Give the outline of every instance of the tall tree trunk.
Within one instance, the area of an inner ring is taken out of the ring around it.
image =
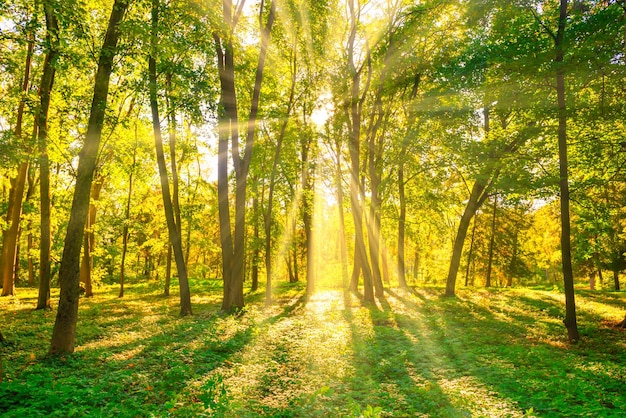
[[[268,193],[267,209],[264,215],[265,241],[266,288],[266,304],[271,304],[272,278],[272,236],[271,231],[274,194],[276,179],[282,146],[288,122],[292,111],[295,95],[295,89],[297,77],[297,44],[292,44],[290,65],[292,74],[291,81],[289,99],[287,105],[286,114],[283,120],[280,128],[279,135],[276,141],[274,158],[272,164],[272,169],[270,175],[270,181]]]
[[[357,240],[355,236],[354,250],[353,257],[353,265],[350,282],[350,290],[355,293],[358,292],[358,288],[359,280],[361,272],[361,264],[360,257],[358,249]]]
[[[384,296],[384,289],[381,274],[380,262],[381,208],[380,185],[381,181],[380,164],[382,163],[383,153],[384,135],[377,135],[386,117],[382,101],[384,89],[383,88],[387,80],[388,68],[389,60],[394,52],[393,33],[392,29],[388,27],[389,35],[389,44],[384,59],[383,67],[378,81],[378,85],[372,117],[373,123],[368,133],[368,172],[370,180],[371,191],[369,221],[366,223],[368,227],[368,240],[372,272],[372,278],[375,289],[376,297],[380,298]]]
[[[35,268],[33,259],[31,254],[34,247],[34,241],[32,227],[32,222],[29,218],[27,225],[27,250],[26,254],[28,277],[28,287],[35,287]],[[27,188],[25,202],[29,202],[32,198],[34,194],[36,186],[36,182],[31,165],[27,177]],[[37,131],[36,120],[33,135],[36,140]]]
[[[470,222],[486,198],[489,187],[483,184],[480,180],[476,180],[472,188],[471,194],[460,221],[453,247],[453,251],[446,283],[446,296],[455,296],[455,291],[456,279],[462,254],[464,242],[466,237]]]
[[[233,262],[234,252],[230,221],[228,166],[228,154],[229,138],[236,142],[239,142],[238,127],[237,105],[234,82],[234,67],[233,46],[231,40],[225,41],[223,46],[217,33],[214,37],[217,51],[220,83],[220,101],[218,111],[218,157],[217,180],[219,226],[222,258],[223,294],[222,311],[230,311],[232,304],[231,287],[233,270]],[[224,17],[229,23],[231,10],[224,1]]]
[[[27,245],[27,257],[28,279],[28,283],[29,287],[35,287],[35,268],[33,260],[31,256],[32,251],[34,247],[34,242],[33,235],[31,229],[33,225],[29,222],[28,226]]]
[[[50,308],[50,282],[51,268],[50,264],[51,230],[50,168],[47,148],[48,136],[48,116],[50,97],[54,82],[55,66],[59,51],[59,28],[53,5],[50,0],[43,1],[46,23],[46,44],[48,48],[44,61],[42,77],[39,90],[39,109],[36,120],[38,132],[38,144],[40,175],[40,243],[39,266],[39,289],[36,309],[45,309]]]
[[[348,280],[347,253],[347,246],[345,230],[345,218],[343,205],[344,197],[342,180],[341,157],[341,140],[339,135],[335,135],[335,159],[335,181],[337,204],[339,220],[339,230],[340,252],[342,279],[342,285],[344,290],[348,290],[349,285]],[[357,291],[356,287],[350,290]]]
[[[0,264],[3,284],[1,296],[14,295],[14,272],[16,260],[16,256],[18,233],[22,212],[22,205],[27,177],[29,163],[28,159],[20,164],[17,177],[11,181],[9,204],[7,215],[8,230],[4,231]],[[16,125],[14,131],[15,138],[17,142],[16,146],[22,146],[22,127],[26,96],[30,83],[30,77],[31,65],[34,47],[34,34],[30,31],[27,47],[27,52],[25,62],[25,70],[21,88],[22,96],[18,105],[16,121]]]
[[[304,246],[306,257],[306,266],[307,278],[306,295],[308,299],[314,293],[315,277],[315,255],[313,237],[313,218],[315,191],[314,163],[311,162],[311,154],[315,152],[315,146],[310,135],[303,135],[301,138],[302,162],[302,170],[301,181],[303,193],[302,206],[302,217],[304,229]]]
[[[614,286],[614,290],[616,291],[620,291],[619,271],[620,270],[615,269],[613,272]]]
[[[125,263],[127,251],[129,234],[130,213],[132,197],[134,173],[136,168],[137,147],[138,143],[137,128],[137,124],[135,124],[135,146],[133,149],[133,159],[129,175],[129,183],[125,213],[125,218],[122,236],[123,245],[122,250],[120,272],[119,282],[120,284],[120,288],[118,297],[120,298],[124,297],[125,267]]]
[[[93,267],[93,253],[95,242],[95,234],[93,229],[96,221],[97,209],[95,202],[99,201],[100,195],[104,182],[104,178],[95,174],[96,178],[92,183],[89,209],[84,233],[83,254],[80,270],[80,280],[85,286],[85,297],[92,297],[93,295],[92,279],[91,275]]]
[[[363,216],[362,185],[360,181],[360,157],[361,117],[362,105],[365,94],[361,95],[361,71],[356,68],[354,61],[358,14],[355,8],[354,0],[350,0],[348,4],[350,11],[350,33],[348,43],[348,71],[351,76],[349,98],[345,104],[345,111],[349,125],[349,151],[351,163],[350,184],[350,198],[355,231],[355,251],[359,255],[355,255],[355,263],[353,272],[357,272],[357,259],[360,266],[359,270],[363,273],[364,283],[364,303],[374,303],[374,294],[371,270],[365,246],[363,226]]]
[[[456,237],[453,246],[453,251],[446,283],[445,296],[454,296],[455,292],[456,279],[462,255],[463,248],[470,222],[487,197],[493,181],[499,174],[499,168],[495,168],[488,166],[482,174],[477,178],[472,187],[469,200],[460,221]],[[490,135],[490,114],[488,105],[484,105],[483,112],[485,139]],[[493,151],[491,155],[493,158]],[[487,179],[490,179],[488,183]]]
[[[220,101],[218,156],[218,197],[224,278],[224,298],[221,310],[228,311],[242,308],[244,304],[243,289],[245,258],[245,236],[246,190],[250,164],[252,156],[262,83],[271,29],[276,15],[276,3],[272,0],[269,5],[270,9],[265,26],[262,22],[265,1],[261,0],[259,12],[259,20],[261,36],[261,44],[259,58],[257,64],[249,114],[243,156],[239,150],[239,124],[235,86],[233,44],[231,39],[227,39],[223,45],[219,34],[214,34],[217,52],[221,94]],[[231,144],[231,151],[235,176],[235,220],[234,235],[230,231],[230,212],[228,208],[228,177],[227,154],[229,139]],[[233,5],[231,0],[223,0],[222,5],[224,22],[233,31],[240,11],[233,16]]]
[[[397,179],[398,185],[399,207],[398,230],[398,257],[397,261],[398,281],[399,287],[403,289],[408,289],[406,278],[405,251],[405,236],[406,214],[405,180],[404,177],[404,164],[407,146],[406,141],[403,141],[399,158],[398,176]]]
[[[471,267],[473,252],[475,240],[476,224],[479,215],[475,215],[473,224],[472,228],[472,232],[470,242],[470,246],[467,258],[467,262],[465,276],[465,286],[467,287],[469,284],[470,267]]]
[[[297,221],[295,216],[293,216],[290,221],[291,225],[290,224],[291,231],[292,229],[291,236],[293,237],[293,241],[290,250],[292,254],[293,268],[293,276],[290,280],[291,283],[299,282],[299,274],[298,251],[298,241],[296,231],[297,233]]]
[[[155,139],[156,151],[165,213],[169,235],[169,242],[173,249],[174,258],[177,269],[180,293],[180,316],[192,315],[189,285],[182,247],[182,240],[180,226],[176,221],[172,198],[170,192],[168,174],[165,160],[160,123],[157,93],[156,63],[157,43],[158,19],[159,0],[153,0],[152,5],[152,50],[149,59],[149,73],[150,103],[152,115],[152,122]]]
[[[577,326],[575,300],[574,283],[571,254],[570,227],[568,171],[567,138],[567,110],[565,92],[565,71],[563,64],[565,52],[564,45],[564,35],[567,18],[568,0],[560,0],[560,8],[558,29],[555,39],[555,50],[556,78],[558,105],[558,134],[559,156],[561,220],[561,241],[562,263],[566,310],[564,323],[567,329],[569,341],[579,341],[579,335]]]
[[[488,262],[487,267],[485,287],[491,287],[491,277],[493,261],[493,256],[495,240],[496,228],[497,201],[497,195],[495,195],[492,209],[493,211],[492,215],[491,234],[489,245],[488,256]]]
[[[256,192],[253,201],[253,210],[255,214],[254,228],[253,232],[254,242],[252,258],[251,288],[251,292],[258,290],[259,274],[260,252],[259,244],[260,240],[259,214],[259,200]]]
[[[399,203],[398,236],[398,263],[397,267],[398,273],[398,281],[400,288],[408,289],[406,278],[405,244],[406,222],[406,202],[405,189],[406,185],[405,176],[405,165],[407,153],[407,149],[410,138],[408,134],[403,137],[400,151],[398,165],[398,191]],[[422,75],[418,72],[415,76],[412,90],[409,99],[414,101],[418,93]],[[415,125],[416,117],[416,113],[412,110],[408,110],[409,127]]]
[[[65,241],[63,255],[59,272],[60,294],[59,305],[51,341],[50,354],[69,353],[74,351],[75,334],[78,310],[79,282],[79,263],[82,239],[89,206],[90,192],[101,136],[113,63],[117,50],[117,45],[120,34],[119,25],[128,7],[128,0],[116,0],[113,7],[103,45],[100,53],[95,82],[94,93],[85,141],[79,156],[76,184]]]
[[[172,245],[168,243],[168,250],[166,258],[166,270],[165,275],[164,296],[167,296],[166,297],[170,296],[171,276],[172,266]]]
[[[175,223],[178,227],[181,238],[181,247],[182,245],[182,229],[181,212],[179,200],[179,179],[176,155],[177,129],[176,110],[176,105],[171,98],[171,74],[168,74],[166,81],[166,97],[167,111],[169,123],[168,125],[169,137],[169,153],[171,170],[172,184],[172,207],[173,207]],[[184,257],[185,265],[187,265],[187,257]]]

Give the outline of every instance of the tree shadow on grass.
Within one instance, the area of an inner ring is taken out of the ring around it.
[[[124,308],[124,317],[103,321],[96,314],[108,317],[122,305],[133,303],[155,304],[160,295],[138,295],[132,299],[103,301],[98,305],[98,309],[80,320],[77,350],[73,355],[47,358],[38,361],[34,358],[11,376],[0,389],[0,398],[11,400],[0,404],[0,412],[29,417],[35,411],[39,414],[77,415],[92,414],[100,415],[145,416],[151,413],[162,415],[168,410],[176,411],[182,403],[191,415],[202,412],[214,402],[206,393],[214,389],[215,381],[206,381],[207,377],[219,367],[229,367],[236,355],[256,338],[257,330],[287,316],[296,314],[304,299],[300,297],[286,306],[275,316],[268,316],[259,322],[249,315],[222,317],[207,312],[217,312],[218,304],[211,302],[194,304],[197,316],[181,318],[174,317],[168,304],[155,308],[159,313],[152,323],[143,323],[142,311],[132,313],[132,309]],[[117,337],[122,343],[115,342]]]
[[[593,350],[581,350],[579,346],[571,346],[561,343],[566,339],[561,328],[556,330],[552,325],[545,327],[544,322],[551,319],[538,315],[542,312],[555,310],[557,301],[537,301],[532,298],[515,295],[508,299],[497,301],[488,298],[498,298],[498,291],[487,294],[484,302],[487,306],[479,305],[463,295],[445,302],[427,302],[428,297],[420,297],[421,309],[429,314],[423,316],[424,323],[430,330],[448,330],[434,333],[440,346],[453,346],[444,351],[445,357],[456,360],[449,352],[455,352],[462,357],[461,365],[468,365],[463,371],[498,393],[500,397],[512,400],[524,410],[532,408],[538,414],[576,416],[584,415],[605,416],[617,416],[615,411],[626,406],[626,400],[618,388],[619,384],[615,377],[624,374],[624,363],[589,362],[589,355]],[[528,338],[527,332],[540,324],[544,328],[537,335],[545,339]],[[409,300],[398,298],[412,309],[420,309],[418,305]],[[549,332],[556,332],[559,338],[554,344],[555,335]],[[458,334],[463,338],[449,338]]]
[[[396,327],[394,314],[389,304],[385,302],[383,310],[375,306],[366,306],[369,321],[371,325],[371,330],[363,329],[364,323],[357,319],[351,311],[344,311],[345,320],[349,323],[352,343],[352,362],[354,369],[354,374],[346,378],[349,402],[363,411],[368,405],[381,408],[387,415],[411,416],[425,414],[434,414],[438,416],[462,416],[463,412],[453,406],[441,389],[434,375],[426,364],[421,347],[408,338],[406,334]]]

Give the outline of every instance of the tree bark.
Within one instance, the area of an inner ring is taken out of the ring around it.
[[[579,341],[579,335],[576,317],[574,282],[571,255],[569,199],[567,143],[567,110],[565,92],[565,71],[563,64],[565,52],[564,45],[565,25],[566,27],[568,0],[560,0],[558,32],[555,37],[555,51],[556,77],[558,108],[558,131],[560,186],[561,226],[561,241],[562,263],[566,310],[564,323],[567,329],[569,341]]]
[[[304,246],[306,253],[306,268],[307,276],[306,297],[308,298],[313,294],[315,283],[315,255],[313,237],[313,217],[315,188],[314,165],[311,161],[311,155],[314,151],[314,146],[312,139],[308,134],[301,137],[302,162],[302,172],[301,181],[303,193],[302,205],[302,217],[304,229]]]
[[[614,290],[616,291],[620,291],[619,271],[620,270],[614,270],[613,272],[614,286]]]
[[[157,44],[158,18],[159,0],[153,0],[152,5],[152,50],[149,59],[149,77],[150,103],[152,115],[152,122],[155,139],[155,144],[165,213],[169,236],[169,242],[173,249],[174,258],[177,269],[180,293],[180,316],[192,315],[192,313],[189,284],[182,246],[182,241],[180,225],[176,223],[176,215],[174,210],[172,197],[170,193],[168,174],[165,160],[160,123],[157,93],[156,62]]]
[[[406,214],[405,180],[404,177],[404,163],[406,156],[407,145],[405,140],[403,141],[401,148],[399,159],[398,176],[397,180],[398,184],[399,207],[398,230],[398,257],[397,261],[398,279],[399,288],[408,289],[406,278],[405,247],[405,236]]]
[[[259,215],[258,217],[259,207],[259,199],[256,193],[253,199],[253,210],[255,214],[253,237],[254,237],[254,241],[252,259],[251,286],[252,293],[258,289],[259,277],[260,249],[259,246],[260,238]]]
[[[166,258],[166,270],[165,275],[164,296],[168,297],[170,296],[170,292],[172,264],[172,248],[171,244],[168,243],[168,250]]]
[[[472,229],[472,233],[470,241],[470,246],[468,254],[467,261],[465,276],[465,286],[467,287],[469,284],[469,276],[472,259],[473,252],[475,239],[476,223],[478,218],[475,214]]]
[[[470,197],[462,216],[454,243],[452,257],[446,283],[445,296],[454,296],[455,292],[456,278],[460,264],[464,244],[470,222],[487,197],[492,184],[499,174],[499,168],[488,167],[485,170],[476,180],[470,193]],[[485,139],[490,135],[490,114],[488,105],[484,105],[483,111],[484,125],[484,133]],[[493,149],[491,153],[491,159],[495,158]]]
[[[167,111],[169,123],[168,125],[169,137],[169,153],[171,169],[172,185],[172,207],[173,207],[175,223],[178,227],[181,238],[181,247],[182,245],[182,229],[181,212],[179,198],[179,179],[176,155],[177,129],[176,107],[170,96],[171,92],[171,74],[168,74],[166,81],[166,99],[167,97],[166,103],[168,107]],[[185,265],[187,265],[187,257],[184,257]]]
[[[95,82],[94,93],[85,141],[79,157],[76,183],[59,274],[60,292],[59,305],[51,341],[50,354],[70,353],[74,351],[75,334],[78,310],[79,282],[79,265],[82,237],[87,216],[91,187],[102,131],[109,87],[109,82],[120,33],[119,25],[128,7],[128,0],[116,0],[113,7],[103,45],[100,53]]]
[[[371,270],[366,252],[363,227],[363,223],[362,190],[362,185],[360,181],[360,149],[362,100],[361,95],[361,69],[357,70],[354,60],[354,52],[358,20],[354,0],[350,0],[348,4],[350,12],[350,31],[348,43],[348,59],[347,68],[350,75],[350,90],[348,94],[348,99],[344,105],[349,127],[349,153],[351,162],[350,183],[350,199],[355,230],[355,261],[353,273],[357,272],[357,260],[364,279],[364,303],[374,303],[374,293]]]
[[[214,37],[217,52],[220,84],[220,101],[218,109],[218,156],[217,179],[219,227],[222,258],[223,293],[222,311],[230,311],[232,304],[231,289],[234,252],[230,221],[229,187],[228,180],[228,153],[229,139],[235,142],[239,142],[238,127],[237,104],[234,82],[234,68],[233,45],[230,39],[224,42],[224,46],[217,33]],[[224,18],[227,22],[231,21],[230,15],[231,11],[224,1]]]
[[[222,40],[218,34],[214,34],[217,52],[221,94],[220,98],[218,156],[218,205],[220,221],[220,232],[222,247],[222,259],[224,282],[224,294],[222,310],[230,311],[244,307],[243,287],[245,260],[245,232],[246,194],[247,182],[254,144],[262,81],[271,30],[276,16],[276,3],[272,0],[266,24],[262,25],[262,19],[265,0],[260,3],[259,20],[261,35],[261,47],[256,69],[249,116],[248,115],[244,152],[242,157],[239,150],[239,122],[237,108],[237,99],[234,81],[235,75],[233,44],[229,37],[222,46]],[[227,156],[229,139],[236,181],[235,188],[235,221],[234,234],[231,235],[228,184],[228,173]],[[239,11],[233,16],[233,6],[231,0],[223,0],[222,5],[224,22],[232,31],[236,25]]]
[[[135,123],[135,146],[133,149],[133,159],[129,175],[129,183],[125,213],[125,219],[122,236],[123,245],[122,250],[120,272],[119,282],[120,286],[118,297],[123,299],[124,295],[125,269],[125,263],[127,251],[129,235],[129,231],[130,213],[132,197],[134,173],[136,168],[136,161],[138,141],[137,132],[137,126]]]
[[[368,170],[371,190],[369,222],[367,222],[368,228],[368,240],[372,272],[372,277],[376,297],[380,298],[384,296],[384,288],[381,276],[380,256],[381,228],[381,207],[382,201],[380,192],[381,176],[381,167],[383,156],[384,135],[377,135],[387,115],[383,109],[383,100],[384,86],[387,81],[388,68],[390,59],[394,52],[393,32],[391,28],[388,28],[389,39],[380,76],[378,82],[372,118],[373,123],[368,133]]]
[[[337,204],[339,220],[339,227],[340,255],[342,278],[342,285],[344,290],[348,290],[349,285],[348,280],[347,253],[347,246],[345,230],[345,219],[343,203],[344,201],[344,197],[342,180],[341,155],[341,140],[339,135],[335,135],[335,140],[335,181]],[[355,288],[350,290],[356,291],[358,289]]]
[[[292,111],[295,95],[295,89],[297,77],[297,61],[296,46],[294,42],[292,49],[291,69],[292,73],[289,98],[285,117],[281,125],[278,137],[276,141],[275,152],[270,175],[270,181],[268,193],[267,208],[264,218],[265,238],[265,254],[266,276],[266,304],[271,304],[272,280],[272,236],[271,231],[274,194],[276,179],[282,146],[288,122]]]
[[[0,264],[3,284],[1,296],[14,295],[14,272],[16,261],[16,252],[18,244],[18,234],[22,211],[22,205],[29,164],[28,157],[19,165],[17,177],[11,181],[9,204],[7,215],[8,230],[4,231]],[[29,36],[25,64],[25,70],[21,88],[22,97],[18,105],[16,121],[16,125],[14,131],[16,141],[18,146],[22,146],[22,127],[26,96],[30,85],[30,75],[32,59],[34,47],[34,34],[29,31]]]
[[[83,254],[80,269],[80,282],[84,283],[85,287],[85,297],[92,297],[93,295],[92,279],[91,275],[93,267],[93,258],[92,253],[94,249],[95,241],[95,234],[93,228],[96,222],[97,208],[95,202],[99,201],[100,195],[104,182],[104,178],[95,174],[96,178],[92,183],[89,208],[83,239]]]
[[[454,243],[452,257],[446,283],[446,296],[454,296],[455,292],[456,278],[460,264],[464,242],[466,237],[470,222],[486,198],[489,187],[483,184],[480,180],[476,180],[472,188],[469,200],[460,221],[456,237]]]
[[[497,207],[497,195],[495,195],[492,209],[493,211],[492,215],[491,234],[489,245],[488,254],[488,262],[487,267],[485,287],[491,287],[491,277],[493,262],[493,256],[495,240],[496,229]]]

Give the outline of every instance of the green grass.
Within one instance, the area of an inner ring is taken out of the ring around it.
[[[334,290],[321,291],[305,304],[303,285],[280,285],[276,290],[276,303],[265,309],[262,291],[248,296],[249,306],[237,316],[219,316],[220,293],[206,282],[196,282],[192,288],[194,317],[178,318],[177,297],[163,298],[154,283],[130,285],[123,300],[117,298],[117,287],[99,287],[94,298],[81,300],[75,354],[62,357],[46,358],[55,312],[35,311],[36,291],[21,288],[17,297],[0,298],[0,321],[6,341],[1,347],[5,378],[0,387],[0,415],[17,417],[56,416],[222,416],[233,417],[386,416],[477,417],[508,416],[623,416],[626,410],[626,333],[612,325],[623,318],[626,293],[579,291],[577,296],[579,328],[583,339],[577,345],[568,344],[562,323],[563,297],[558,291],[537,289],[460,289],[457,298],[443,298],[441,288],[415,289],[408,293],[392,288],[376,306],[362,306],[355,296]]]

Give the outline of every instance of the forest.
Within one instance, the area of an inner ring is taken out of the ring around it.
[[[363,416],[623,416],[626,410],[626,293],[619,287],[626,261],[626,0],[8,0],[0,3],[0,384],[0,416]]]

